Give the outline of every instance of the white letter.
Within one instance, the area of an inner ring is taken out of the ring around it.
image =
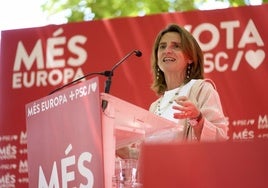
[[[221,66],[220,63],[220,59],[223,58],[227,59],[228,58],[227,54],[223,52],[219,52],[215,57],[215,64],[216,70],[220,71],[218,72],[223,72],[227,70],[228,66],[229,65],[225,64]]]
[[[226,30],[226,47],[227,49],[231,49],[234,48],[234,28],[239,27],[240,23],[239,25],[239,21],[227,21],[229,22],[224,22],[220,24],[221,28],[225,28]]]
[[[58,69],[54,69],[49,73],[48,78],[48,80],[51,85],[56,85],[60,83],[61,83],[62,79],[63,81],[63,76],[61,71]]]
[[[264,43],[258,32],[258,31],[253,21],[250,19],[242,36],[238,45],[239,48],[244,48],[247,43],[256,43],[258,47],[259,46],[264,46]]]
[[[212,49],[218,44],[220,37],[218,29],[212,24],[206,23],[202,23],[204,24],[201,24],[194,30],[193,35],[199,44],[202,50],[204,51],[208,51]],[[209,31],[211,33],[212,39],[207,43],[206,44],[201,42],[199,39],[202,32],[204,32],[205,31]]]
[[[22,73],[14,73],[13,76],[12,86],[14,89],[19,88],[23,87],[22,86],[21,81],[22,77]]]
[[[46,67],[49,68],[60,68],[65,66],[65,60],[63,59],[59,59],[58,57],[55,61],[55,57],[59,56],[63,56],[64,54],[64,52],[63,47],[59,47],[60,45],[64,45],[66,42],[66,37],[56,37],[57,36],[61,34],[62,34],[63,31],[61,27],[60,29],[59,29],[53,33],[53,37],[55,37],[56,38],[50,38],[47,41],[47,47],[46,54],[47,52]]]
[[[76,37],[72,37],[68,43],[68,49],[72,52],[78,57],[76,58],[71,57],[67,60],[67,64],[71,66],[81,66],[86,61],[87,57],[87,52],[83,48],[78,45],[77,44],[77,43],[84,44],[86,41],[87,40],[86,37],[82,36],[74,36]]]
[[[70,156],[72,157],[67,157],[61,160],[61,164],[62,180],[62,188],[68,188],[68,182],[74,180],[74,176],[75,177],[73,170],[72,172],[67,172],[67,167],[75,164],[75,156]]]
[[[213,58],[213,54],[211,53],[204,53],[204,71],[205,73],[209,73],[213,71],[214,69],[214,64],[212,58]]]
[[[38,188],[59,188],[59,183],[57,170],[56,163],[54,160],[53,167],[50,179],[49,186],[48,185],[45,178],[43,171],[41,166],[39,166],[39,177]]]
[[[18,44],[17,50],[16,53],[15,61],[13,69],[14,71],[18,71],[21,69],[21,65],[23,61],[26,68],[26,70],[30,70],[35,60],[37,61],[37,68],[40,69],[44,68],[43,55],[42,51],[42,47],[41,40],[38,40],[30,56],[28,56],[28,54],[25,49],[22,42],[20,41]]]
[[[64,77],[63,78],[63,82],[64,84],[68,83],[70,79],[74,76],[74,70],[71,68],[65,68],[63,73]]]
[[[268,119],[266,114],[263,118],[260,114],[259,116],[258,123],[258,129],[261,129],[268,128]]]
[[[47,82],[46,81],[48,76],[46,71],[38,71],[36,74],[36,86],[47,86]]]
[[[34,85],[35,77],[35,72],[31,71],[30,73],[29,71],[29,80],[27,80],[28,74],[28,72],[24,72],[23,75],[23,85],[27,88],[29,88],[33,86]]]
[[[92,188],[94,184],[94,176],[91,170],[85,167],[83,163],[86,161],[91,162],[92,154],[88,152],[85,152],[81,154],[78,161],[78,169],[81,175],[82,175],[88,180],[88,184],[85,185],[81,183],[80,186],[80,188]]]

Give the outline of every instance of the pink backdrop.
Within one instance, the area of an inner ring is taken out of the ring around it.
[[[28,187],[25,106],[26,104],[45,96],[51,91],[62,84],[70,81],[76,76],[92,72],[108,70],[129,52],[135,49],[142,51],[143,56],[139,58],[134,56],[130,58],[114,71],[110,93],[120,98],[147,109],[156,96],[149,88],[151,83],[150,60],[151,50],[154,39],[160,29],[173,22],[185,26],[196,38],[204,51],[205,57],[205,68],[206,76],[214,80],[220,95],[225,113],[229,117],[230,127],[229,135],[231,140],[253,140],[268,137],[268,92],[267,85],[268,65],[266,56],[268,37],[268,27],[264,18],[268,11],[268,5],[252,6],[209,11],[197,11],[181,13],[168,13],[143,17],[127,18],[76,23],[61,25],[51,25],[44,27],[4,31],[1,38],[1,65],[0,72],[1,80],[0,84],[1,94],[0,102],[1,106],[0,121],[0,186]],[[103,91],[106,78],[100,76],[100,90]]]

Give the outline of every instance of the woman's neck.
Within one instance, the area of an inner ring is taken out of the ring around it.
[[[171,90],[179,87],[184,84],[184,80],[185,78],[177,74],[173,76],[172,75],[168,76],[165,77],[166,82],[167,86],[167,90]]]

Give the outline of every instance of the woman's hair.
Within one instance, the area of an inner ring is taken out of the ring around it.
[[[157,57],[159,45],[160,41],[164,34],[168,33],[169,32],[175,32],[179,34],[181,38],[182,51],[187,58],[193,62],[190,65],[191,69],[190,71],[189,78],[186,77],[186,71],[185,73],[185,77],[184,84],[188,83],[191,79],[203,79],[204,77],[204,65],[203,54],[201,49],[194,37],[185,29],[175,24],[171,24],[161,31],[160,31],[155,40],[151,59],[151,63],[153,75],[153,82],[151,87],[158,95],[162,95],[165,91],[167,87],[165,79],[164,74],[160,69],[158,66],[158,59]]]

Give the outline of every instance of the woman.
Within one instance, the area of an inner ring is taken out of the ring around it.
[[[155,41],[152,54],[152,67],[154,78],[152,89],[160,96],[156,101],[152,103],[149,110],[154,113],[162,117],[170,120],[174,122],[174,128],[158,132],[145,138],[145,142],[168,142],[195,141],[216,141],[227,140],[228,122],[223,113],[220,99],[213,82],[208,79],[204,79],[203,63],[203,54],[198,44],[192,35],[182,27],[172,24],[159,33]],[[122,158],[137,158],[139,154],[139,143],[135,143],[126,147],[118,149],[115,154]]]
[[[159,33],[154,44],[152,56],[152,66],[154,78],[152,88],[160,97],[150,105],[150,111],[160,116],[175,122],[177,127],[168,133],[166,132],[161,135],[155,135],[147,140],[157,140],[176,141],[187,140],[212,141],[218,141],[228,139],[227,133],[228,129],[228,122],[223,113],[220,99],[218,94],[212,81],[204,78],[204,63],[202,50],[192,35],[183,28],[175,24],[171,24]]]
[[[152,88],[160,97],[150,105],[150,111],[164,118],[166,118],[174,122],[174,127],[169,129],[158,132],[145,138],[145,142],[169,142],[167,143],[186,141],[218,141],[228,139],[227,133],[228,129],[228,122],[223,113],[219,96],[212,81],[204,78],[204,74],[203,67],[204,65],[202,52],[198,44],[192,35],[182,27],[172,24],[159,33],[155,41],[152,56],[152,67],[154,78]],[[121,148],[116,151],[117,156],[121,159],[132,158],[138,159],[140,154],[139,147],[139,142],[134,144]]]

